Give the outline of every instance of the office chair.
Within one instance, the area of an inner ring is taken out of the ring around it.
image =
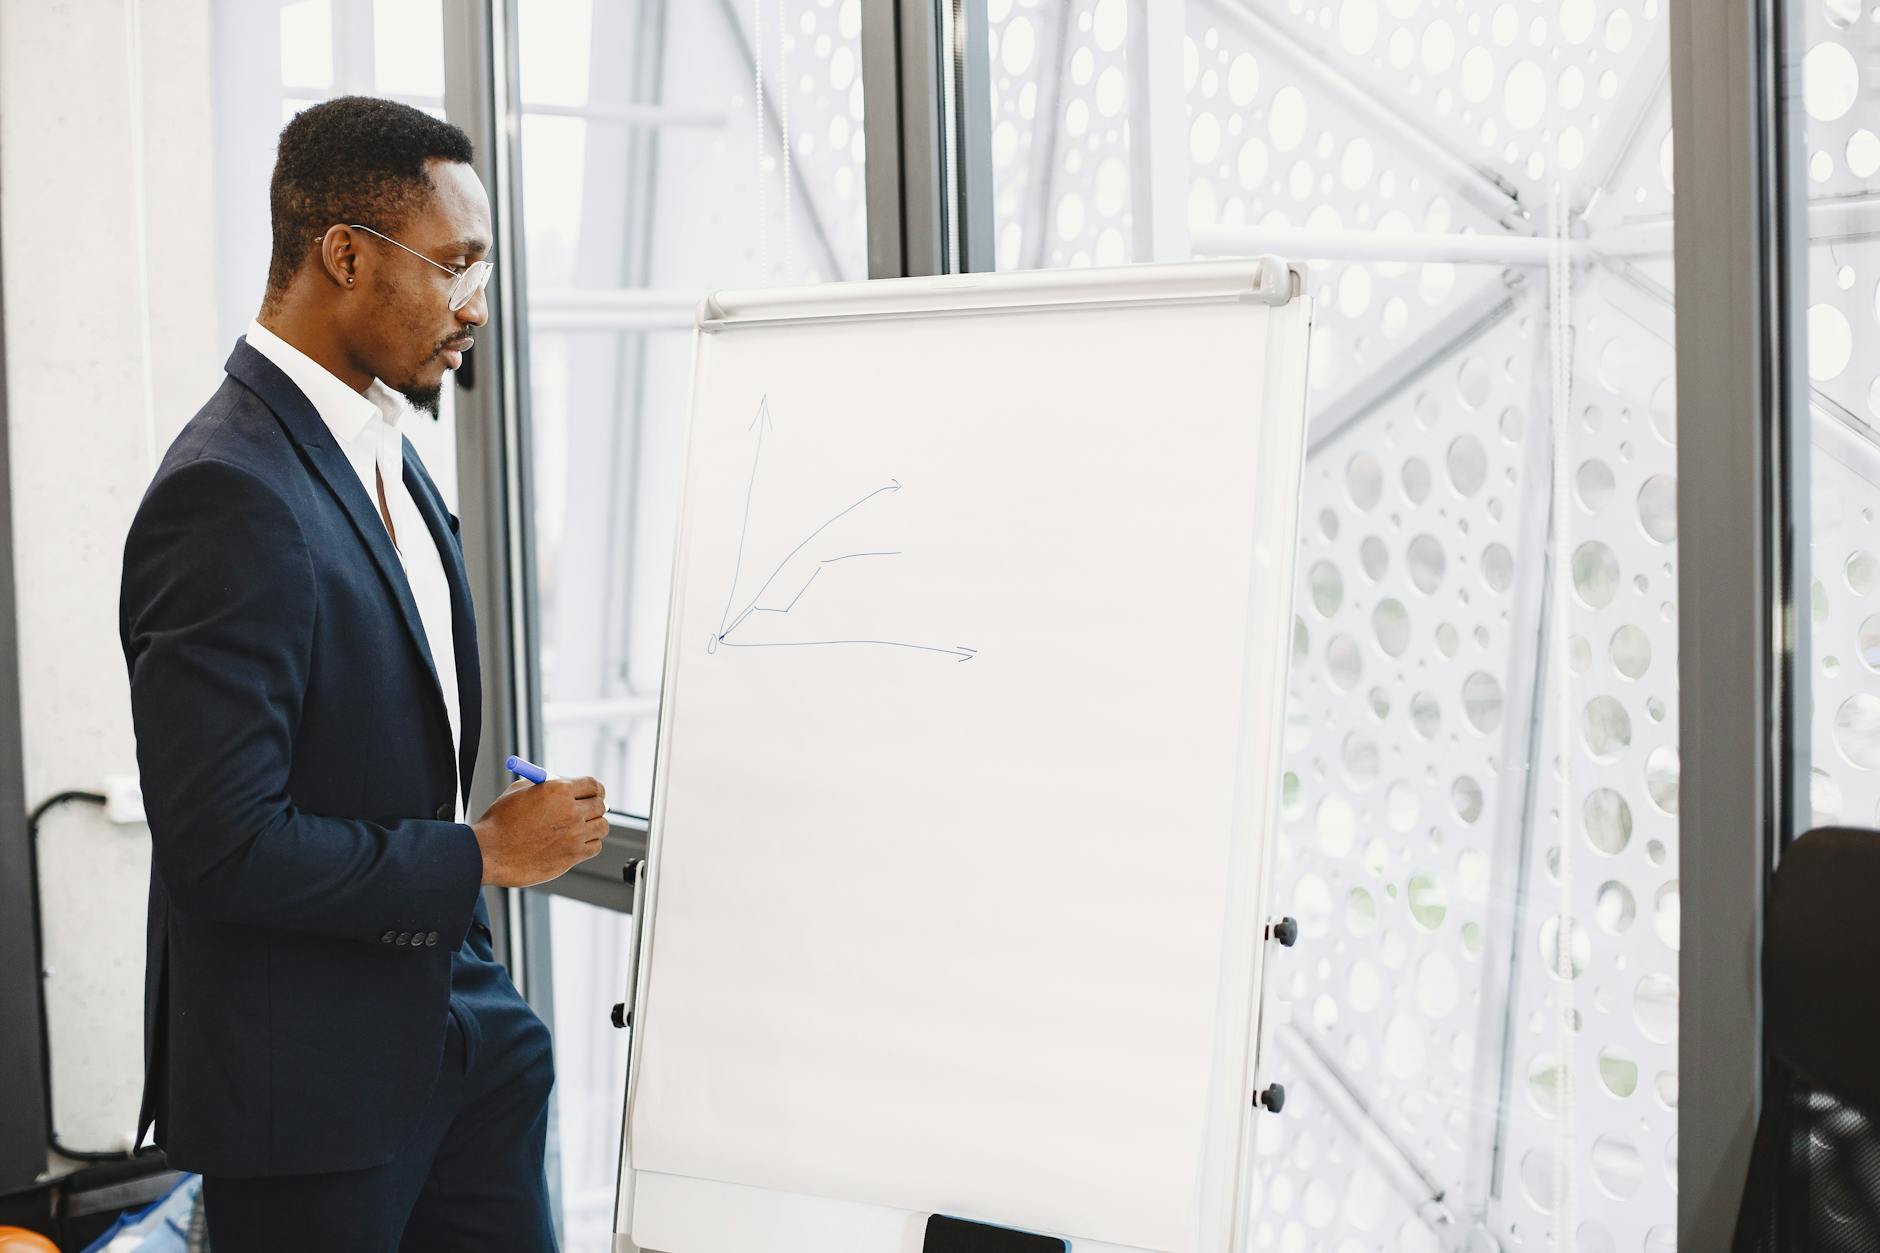
[[[1764,1014],[1768,1055],[1758,1128],[1734,1243],[1735,1253],[1880,1253],[1880,874],[1880,831],[1820,827],[1801,836],[1782,855],[1767,901],[1763,958]]]

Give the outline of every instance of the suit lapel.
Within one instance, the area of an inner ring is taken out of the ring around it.
[[[238,342],[225,367],[228,373],[250,388],[268,405],[308,464],[343,509],[393,597],[408,636],[430,676],[434,714],[442,720],[448,740],[449,721],[436,669],[416,605],[401,563],[375,504],[368,497],[357,474],[313,405],[279,368],[247,343],[245,337]],[[453,608],[455,612],[456,588],[453,584]]]
[[[451,530],[445,508],[408,438],[403,443],[404,481],[441,557],[449,588],[452,614],[453,638],[460,706],[460,747],[459,782],[466,804],[480,737],[481,699],[480,668],[473,606],[469,589],[467,570],[456,535]]]

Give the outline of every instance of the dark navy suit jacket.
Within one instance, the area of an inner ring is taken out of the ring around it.
[[[382,518],[315,408],[281,370],[242,340],[227,363],[228,378],[170,447],[134,518],[125,549],[120,616],[145,804],[153,843],[146,986],[146,1081],[138,1141],[152,1122],[173,1166],[233,1178],[365,1169],[391,1160],[433,1089],[444,1047],[453,955],[475,926],[480,957],[488,954],[480,852],[470,827],[452,821],[456,780],[467,798],[480,730],[481,693],[473,616],[458,527],[408,442],[403,477],[441,553],[450,587],[462,729],[458,760],[419,613]]]

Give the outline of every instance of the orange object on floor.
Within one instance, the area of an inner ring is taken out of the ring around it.
[[[59,1253],[58,1247],[45,1236],[23,1228],[8,1226],[0,1226],[0,1253]]]

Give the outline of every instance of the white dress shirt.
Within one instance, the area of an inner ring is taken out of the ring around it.
[[[456,775],[461,743],[461,713],[449,587],[442,556],[403,478],[403,439],[398,423],[408,408],[403,400],[375,378],[363,396],[257,321],[250,323],[246,342],[281,369],[313,405],[357,474],[375,518],[379,513],[377,479],[382,478],[401,563],[423,627],[448,716],[452,745],[453,803],[456,821],[463,821],[461,784]]]

